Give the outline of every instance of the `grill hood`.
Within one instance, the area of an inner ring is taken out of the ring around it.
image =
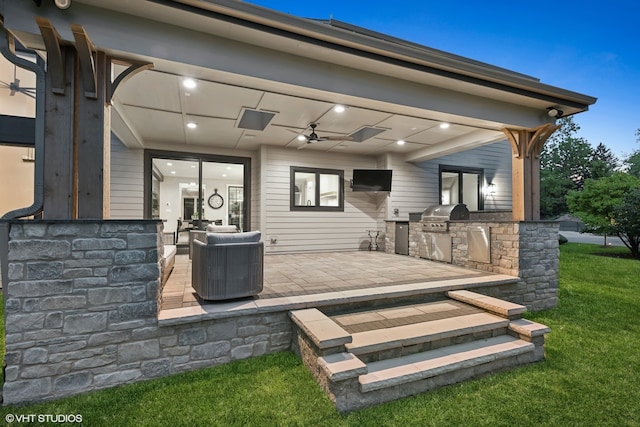
[[[469,220],[469,211],[465,204],[455,204],[453,205],[434,205],[426,208],[423,212],[422,217],[422,221],[438,221],[461,220]]]

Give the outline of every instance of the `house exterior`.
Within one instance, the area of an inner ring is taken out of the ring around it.
[[[122,233],[147,252],[144,259],[157,255],[157,242],[184,244],[182,226],[199,226],[203,221],[235,225],[243,230],[262,230],[266,253],[361,250],[368,248],[370,229],[389,236],[396,221],[409,222],[409,214],[437,204],[465,203],[480,222],[493,225],[497,236],[519,233],[515,240],[534,241],[539,234],[539,164],[536,155],[555,128],[549,110],[567,115],[586,111],[595,98],[543,84],[538,79],[339,22],[303,19],[234,0],[188,1],[74,0],[68,9],[60,9],[52,2],[2,2],[4,55],[9,57],[15,39],[36,64],[46,51],[48,73],[36,72],[38,102],[17,92],[1,114],[35,118],[35,161],[25,174],[35,174],[33,206],[6,214],[6,220],[41,213],[47,227],[32,230],[30,222],[4,226],[3,284],[17,283],[11,312],[26,321],[50,322],[76,334],[97,332],[111,321],[94,313],[83,319],[85,306],[72,304],[69,325],[46,314],[36,319],[20,303],[36,285],[16,265],[28,264],[28,243],[9,243],[33,237],[73,254],[74,250],[121,250],[112,235]],[[12,368],[5,384],[5,402],[17,402],[73,393],[173,372],[165,359],[147,366],[145,375],[103,373],[99,384],[80,374],[61,381],[56,395],[55,379],[24,379],[19,368]],[[156,291],[135,288],[131,297],[109,300],[106,292],[90,304],[130,303],[132,310],[120,312],[122,328],[157,327]],[[391,192],[360,192],[350,189],[355,170],[392,170]],[[517,276],[525,269],[521,252],[505,253],[484,268]],[[555,304],[556,271],[539,292],[541,302],[520,300],[540,309]],[[130,365],[138,353],[160,353],[142,337],[117,357]],[[479,266],[458,248],[466,246],[463,229],[452,258],[461,265]],[[105,268],[105,280],[85,280],[83,291],[111,285],[112,275]],[[535,241],[529,250],[548,250],[557,265],[557,248]],[[57,282],[50,292],[67,293],[66,282]],[[553,240],[553,226],[543,225],[546,241]],[[16,326],[13,339],[24,341],[26,332]],[[152,261],[144,281],[158,276]],[[18,350],[11,352],[13,367],[20,364]],[[120,273],[125,277],[143,279],[128,270]],[[517,227],[501,227],[506,218]],[[30,147],[24,140],[11,145]],[[189,368],[213,364],[208,360]],[[3,155],[1,162],[16,163]],[[394,253],[394,243],[384,247]]]

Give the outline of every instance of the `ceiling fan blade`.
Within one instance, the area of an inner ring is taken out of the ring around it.
[[[322,140],[331,141],[352,141],[353,139],[352,137],[348,136],[326,136],[322,137]]]

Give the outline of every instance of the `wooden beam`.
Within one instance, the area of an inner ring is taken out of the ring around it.
[[[110,58],[110,63],[122,63],[131,65],[117,76],[113,82],[109,79],[107,82],[107,93],[106,102],[111,103],[114,94],[120,84],[125,82],[142,71],[153,68],[155,64],[148,62],[135,62],[114,58]]]
[[[53,93],[64,95],[67,81],[65,73],[66,67],[62,55],[62,49],[63,41],[59,34],[48,19],[40,17],[35,18],[44,42],[47,53],[47,85]]]
[[[540,219],[540,161],[539,157],[545,142],[560,127],[552,124],[547,124],[531,129],[502,129],[511,144],[513,153],[512,164],[512,200],[513,220],[520,221],[531,221]]]
[[[84,93],[85,96],[91,98],[97,98],[97,82],[96,69],[93,55],[96,50],[93,44],[82,26],[75,24],[70,25],[76,44],[80,66],[80,75],[83,81]]]

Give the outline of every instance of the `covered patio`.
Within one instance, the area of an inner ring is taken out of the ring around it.
[[[200,300],[191,286],[191,262],[187,255],[178,255],[172,272],[162,291],[162,301],[158,320],[168,322],[192,321],[199,316],[231,317],[252,312],[276,311],[313,307],[338,306],[348,304],[380,304],[400,298],[417,299],[434,297],[450,290],[475,288],[481,286],[497,286],[518,282],[517,277],[486,272],[428,260],[387,253],[363,251],[325,252],[278,254],[269,254],[264,257],[264,291],[256,298],[217,302]]]
[[[556,128],[554,118],[586,111],[595,98],[544,84],[535,78],[336,21],[298,18],[238,1],[115,1],[75,0],[67,11],[47,2],[0,2],[2,56],[36,75],[34,191],[33,205],[6,213],[0,222],[0,255],[6,304],[7,346],[3,402],[20,403],[57,398],[296,348],[315,371],[321,358],[331,379],[349,380],[346,390],[374,393],[362,397],[362,406],[429,389],[431,370],[420,369],[420,379],[412,385],[415,360],[402,359],[463,340],[508,339],[509,343],[495,342],[468,367],[469,359],[447,365],[441,385],[542,358],[544,328],[531,330],[510,322],[527,307],[537,310],[557,305],[557,225],[539,221],[539,160],[537,155]],[[265,248],[265,289],[259,298],[202,304],[192,293],[188,258],[178,256],[170,281],[163,287],[163,240],[167,231],[178,237],[190,220],[191,229],[212,222],[248,231],[260,230]],[[345,344],[359,341],[326,317],[342,310],[386,309],[393,304],[413,304],[409,311],[433,312],[427,305],[452,293],[503,317],[462,324],[456,319],[434,325],[404,325],[406,343],[382,343],[385,354],[370,356],[381,360],[392,353],[399,375],[354,359]],[[400,255],[388,241],[393,222],[412,227],[405,249],[420,248],[411,215],[433,204],[465,203],[490,216],[451,225],[451,265]],[[393,171],[393,181],[385,191],[357,191],[353,182],[357,170]],[[385,253],[358,251],[370,243],[371,230],[385,229]],[[396,388],[382,396],[371,388],[381,385],[370,377],[359,386],[356,377],[366,370]],[[476,257],[467,250],[476,236],[486,237],[488,257]],[[33,62],[15,56],[16,42],[32,55]],[[331,353],[351,358],[358,366],[329,358]],[[509,211],[509,219],[492,217],[501,210]],[[348,401],[341,411],[363,407]],[[18,220],[37,214],[41,220]],[[464,176],[472,189],[465,194]],[[486,356],[498,361],[486,366]]]

